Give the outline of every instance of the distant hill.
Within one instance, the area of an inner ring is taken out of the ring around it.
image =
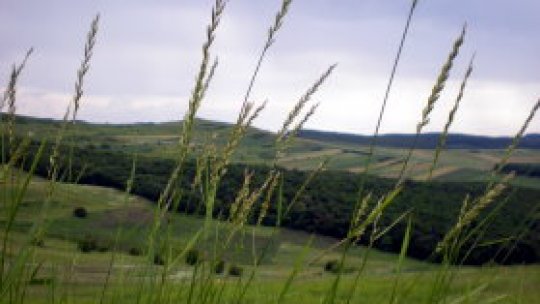
[[[512,137],[496,137],[461,134],[449,134],[447,139],[446,146],[447,149],[503,149],[512,143]],[[299,132],[299,137],[307,139],[319,140],[327,142],[355,144],[358,145],[370,145],[373,136],[358,135],[347,133],[319,131],[315,130],[303,130]],[[414,140],[415,134],[383,134],[378,137],[377,141],[377,145],[386,147],[403,148],[410,147]],[[439,139],[440,133],[427,133],[420,135],[417,144],[417,148],[422,149],[435,149]],[[519,144],[519,148],[530,149],[540,149],[540,134],[529,134],[524,137]]]
[[[302,170],[312,170],[318,167],[323,159],[328,159],[327,169],[357,173],[363,172],[367,159],[372,161],[370,173],[381,177],[394,178],[398,175],[414,138],[413,134],[395,134],[381,135],[376,145],[383,149],[376,149],[374,157],[369,158],[368,146],[372,137],[343,133],[305,130],[278,159],[278,164],[284,168]],[[86,149],[115,152],[129,153],[165,159],[177,159],[177,146],[181,132],[182,121],[174,121],[155,123],[144,122],[127,124],[95,123],[79,121],[65,133],[65,142]],[[493,137],[458,134],[450,134],[446,147],[431,178],[441,181],[477,182],[484,181],[486,176],[500,160],[504,153],[503,151],[513,140],[509,137]],[[275,157],[275,133],[255,128],[250,128],[232,157],[232,163],[255,165],[272,164]],[[210,143],[216,147],[222,147],[227,144],[232,126],[230,123],[197,119],[192,143],[194,155],[206,150]],[[406,173],[409,179],[424,180],[432,164],[434,152],[439,136],[438,132],[420,135],[417,150],[412,154],[410,170]],[[32,134],[33,138],[53,140],[59,126],[59,120],[18,116],[15,130],[17,134]],[[533,134],[525,137],[509,161],[524,166],[540,166],[540,134]],[[513,181],[521,186],[531,187],[540,189],[540,176],[523,173]]]
[[[456,134],[449,134],[446,143],[446,149],[503,149],[509,146],[514,138],[506,136],[486,136],[455,133]],[[367,145],[371,144],[372,136],[338,132],[315,130],[307,129],[309,130],[301,130],[298,135],[300,138],[318,141],[326,143],[362,145]],[[82,121],[77,121],[78,124],[99,127],[125,127],[149,129],[164,129],[173,127],[175,129],[167,131],[176,132],[181,125],[181,121],[159,122],[161,123],[143,122],[126,124],[112,123],[93,123]],[[415,134],[381,134],[377,140],[377,145],[380,146],[398,148],[407,148],[411,146],[414,140]],[[422,149],[432,149],[436,148],[440,134],[439,132],[420,134],[417,144],[417,148]],[[528,149],[540,149],[540,133],[533,133],[523,137],[519,144],[519,148]],[[198,126],[211,131],[220,130],[225,130],[233,126],[229,123],[202,119],[198,119]],[[21,115],[16,118],[19,124],[54,124],[60,121],[48,118],[39,118]],[[252,132],[261,133],[259,136],[265,135],[271,138],[273,133],[258,129],[252,128]]]

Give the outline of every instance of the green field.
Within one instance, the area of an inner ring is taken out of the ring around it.
[[[154,204],[144,199],[132,196],[127,197],[120,191],[100,187],[65,184],[58,184],[48,216],[47,232],[42,244],[33,247],[32,262],[42,264],[29,286],[28,295],[31,302],[48,303],[56,296],[70,303],[93,303],[98,301],[108,275],[106,297],[114,302],[130,303],[143,281],[161,275],[164,267],[153,265],[144,255],[138,256],[129,253],[133,247],[145,252],[146,236],[152,223]],[[228,265],[233,264],[243,267],[243,279],[254,271],[254,281],[245,296],[246,303],[274,303],[285,282],[306,249],[308,254],[299,262],[301,266],[285,298],[285,303],[317,303],[326,293],[338,275],[323,271],[326,261],[340,258],[341,249],[325,251],[339,240],[286,229],[247,226],[238,233],[224,257]],[[480,299],[504,303],[533,303],[539,300],[540,266],[509,266],[455,267],[449,270],[455,277],[447,293],[450,300],[475,303]],[[371,250],[360,279],[360,285],[353,298],[353,302],[385,302],[396,279],[397,255]],[[425,302],[430,293],[431,284],[441,266],[405,258],[399,277],[398,294],[405,303]],[[34,177],[23,202],[8,242],[8,259],[16,257],[26,238],[26,233],[39,212],[48,181]],[[169,214],[167,227],[171,232],[172,251],[178,255],[203,225],[203,219],[177,214]],[[343,274],[336,301],[344,300],[367,251],[365,247],[358,246],[349,251],[345,267],[350,270]],[[212,223],[212,233],[197,241],[195,246],[207,256],[215,249],[217,239],[230,233],[231,225],[215,219]],[[166,271],[172,289],[187,290],[195,268],[181,262]],[[225,286],[223,300],[234,296],[234,290],[242,279],[234,276],[216,275],[218,279],[213,284]],[[86,238],[95,239],[101,248],[84,254],[77,245]],[[253,252],[264,251],[268,255],[257,268],[253,267]],[[73,210],[77,207],[83,207],[89,212],[85,218],[74,217]],[[11,192],[5,185],[0,185],[3,194]],[[322,254],[322,258],[314,263],[307,263]],[[310,248],[305,246],[312,237]],[[1,215],[8,214],[3,209]]]

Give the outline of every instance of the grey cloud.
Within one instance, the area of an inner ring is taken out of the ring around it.
[[[97,11],[102,14],[102,22],[86,90],[89,95],[106,96],[112,110],[100,115],[100,107],[91,108],[83,114],[89,120],[169,120],[171,111],[159,108],[143,111],[132,105],[159,100],[164,104],[162,96],[185,96],[189,94],[200,57],[200,49],[213,0],[158,1],[129,0],[115,1],[71,1],[67,0],[29,1],[5,0],[0,3],[0,37],[4,44],[0,51],[0,79],[5,82],[11,63],[19,59],[30,45],[37,48],[21,80],[21,86],[62,94],[70,94],[89,22]],[[409,0],[384,1],[376,0],[296,0],[274,47],[270,52],[254,91],[254,99],[259,101],[269,97],[271,105],[258,123],[263,128],[276,128],[278,118],[310,83],[329,63],[340,62],[334,81],[316,99],[323,102],[320,112],[309,126],[356,132],[370,132],[386,80],[410,4]],[[401,131],[406,124],[413,125],[424,98],[464,21],[469,22],[469,35],[452,77],[453,82],[459,80],[470,56],[476,50],[478,55],[472,82],[493,85],[493,91],[504,88],[499,99],[490,102],[502,108],[509,106],[524,113],[538,93],[540,80],[540,43],[538,39],[540,2],[533,0],[508,1],[500,0],[439,0],[435,1],[420,1],[397,75],[397,84],[390,101],[397,114],[390,112],[385,131],[392,132]],[[211,118],[233,121],[235,110],[267,31],[280,1],[235,0],[230,2],[216,41],[215,55],[219,55],[221,64],[207,102],[200,113]],[[463,131],[494,133],[510,133],[503,125],[505,111],[491,111],[486,119],[481,119],[482,106],[497,96],[484,87],[480,90],[471,85],[470,95],[477,99],[466,110],[474,112],[463,115],[477,116],[483,127],[472,121],[455,124]],[[178,97],[178,109],[185,105],[185,98]],[[533,130],[540,131],[539,123],[533,123]],[[343,114],[342,108],[355,109]],[[118,110],[125,104],[124,114]],[[399,120],[398,114],[409,117]],[[142,112],[151,113],[146,119]]]

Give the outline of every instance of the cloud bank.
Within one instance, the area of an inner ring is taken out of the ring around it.
[[[98,122],[128,122],[177,120],[183,117],[200,58],[200,49],[212,4],[211,0],[157,1],[70,1],[66,0],[34,1],[5,0],[0,3],[0,36],[4,42],[0,52],[0,70],[2,83],[6,83],[11,64],[19,60],[29,46],[37,48],[21,78],[18,113],[43,117],[61,117],[70,97],[88,25],[97,11],[103,16],[81,111],[81,119]],[[532,0],[523,0],[518,3],[498,0],[488,2],[477,0],[442,0],[438,1],[421,1],[415,14],[382,127],[384,133],[412,132],[441,65],[464,22],[468,23],[469,33],[446,90],[434,112],[426,131],[438,131],[442,128],[471,55],[477,51],[475,69],[452,131],[488,135],[510,135],[516,132],[533,104],[540,95],[540,42],[537,38],[540,22],[535,13],[540,11],[540,2]],[[337,62],[338,68],[313,101],[322,103],[308,128],[369,134],[373,130],[393,59],[411,1],[343,0],[339,1],[295,0],[275,45],[268,54],[252,96],[254,101],[269,101],[267,108],[255,123],[258,128],[276,130],[289,109],[318,76],[331,64]],[[234,121],[256,59],[280,1],[258,1],[236,0],[230,2],[218,33],[214,55],[219,56],[220,64],[210,91],[201,109],[200,117],[224,121]],[[529,129],[540,133],[540,119],[535,119]]]

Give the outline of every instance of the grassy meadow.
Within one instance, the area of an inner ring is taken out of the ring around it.
[[[467,33],[466,25],[457,37],[441,67],[408,147],[378,146],[379,130],[394,77],[418,0],[412,1],[371,144],[355,144],[348,141],[329,141],[303,137],[300,131],[318,108],[311,100],[337,66],[331,64],[292,106],[281,127],[275,134],[252,127],[265,105],[250,100],[260,70],[286,20],[292,0],[284,0],[271,23],[247,87],[236,123],[220,123],[197,118],[218,65],[212,50],[228,1],[215,0],[201,50],[202,57],[184,117],[177,122],[116,125],[83,123],[76,118],[84,101],[84,92],[99,32],[100,16],[94,17],[87,35],[81,64],[77,71],[73,95],[62,120],[46,120],[17,115],[17,83],[33,50],[12,70],[2,98],[2,122],[0,188],[0,303],[299,303],[537,303],[540,299],[539,180],[533,171],[540,162],[540,154],[534,149],[521,149],[519,145],[540,106],[539,99],[505,149],[446,149],[445,143],[474,65],[471,59],[446,125],[432,150],[416,146],[449,77]]]
[[[62,302],[91,303],[99,302],[105,278],[110,274],[110,286],[106,294],[119,297],[113,302],[130,303],[135,299],[134,295],[141,281],[152,278],[163,270],[164,266],[154,265],[148,270],[146,256],[129,253],[132,248],[144,248],[145,239],[140,239],[150,228],[154,206],[152,202],[139,197],[131,196],[126,200],[123,192],[101,187],[58,183],[54,202],[49,210],[47,234],[42,243],[33,249],[33,261],[43,262],[37,275],[29,284],[27,301],[34,303]],[[254,268],[252,258],[252,241],[255,237],[258,251],[266,250],[262,247],[272,238],[274,243],[263,262],[257,267],[255,280],[245,296],[245,303],[273,303],[298,259],[306,249],[307,242],[313,238],[305,256],[306,261],[319,255],[339,240],[282,228],[274,235],[271,227],[248,226],[244,235],[239,236],[226,262],[242,266],[246,274]],[[476,303],[482,299],[495,299],[502,303],[532,303],[540,298],[540,293],[536,287],[540,283],[539,266],[490,266],[478,267],[466,266],[451,268],[452,273],[460,278],[451,284],[448,299],[454,301],[465,299],[464,303]],[[396,278],[400,277],[401,301],[407,303],[426,302],[430,293],[430,284],[442,265],[406,258],[402,265],[402,274],[396,274],[399,256],[372,249],[366,262],[361,285],[353,298],[353,302],[377,303],[388,301],[388,292]],[[292,303],[303,301],[310,303],[318,302],[337,275],[324,270],[326,261],[338,259],[342,251],[338,248],[325,254],[323,259],[303,267],[283,302]],[[8,256],[17,255],[39,208],[39,200],[45,196],[46,180],[33,178],[9,241]],[[204,219],[180,214],[169,214],[173,238],[173,250],[181,250],[204,224]],[[362,259],[368,248],[359,246],[349,252],[341,290],[336,302],[343,302],[355,277],[355,268],[362,264]],[[188,283],[196,267],[183,262],[169,270],[167,275],[178,292],[186,292]],[[197,248],[211,249],[216,236],[227,233],[228,224],[217,220],[212,222],[212,229],[216,234],[197,244]],[[89,252],[81,252],[79,245],[89,234],[103,247]],[[243,278],[224,274],[216,274],[220,284],[233,286]],[[84,218],[73,217],[73,209],[84,205],[89,214]],[[119,238],[115,233],[121,225],[123,232]],[[1,191],[7,191],[4,184]]]

